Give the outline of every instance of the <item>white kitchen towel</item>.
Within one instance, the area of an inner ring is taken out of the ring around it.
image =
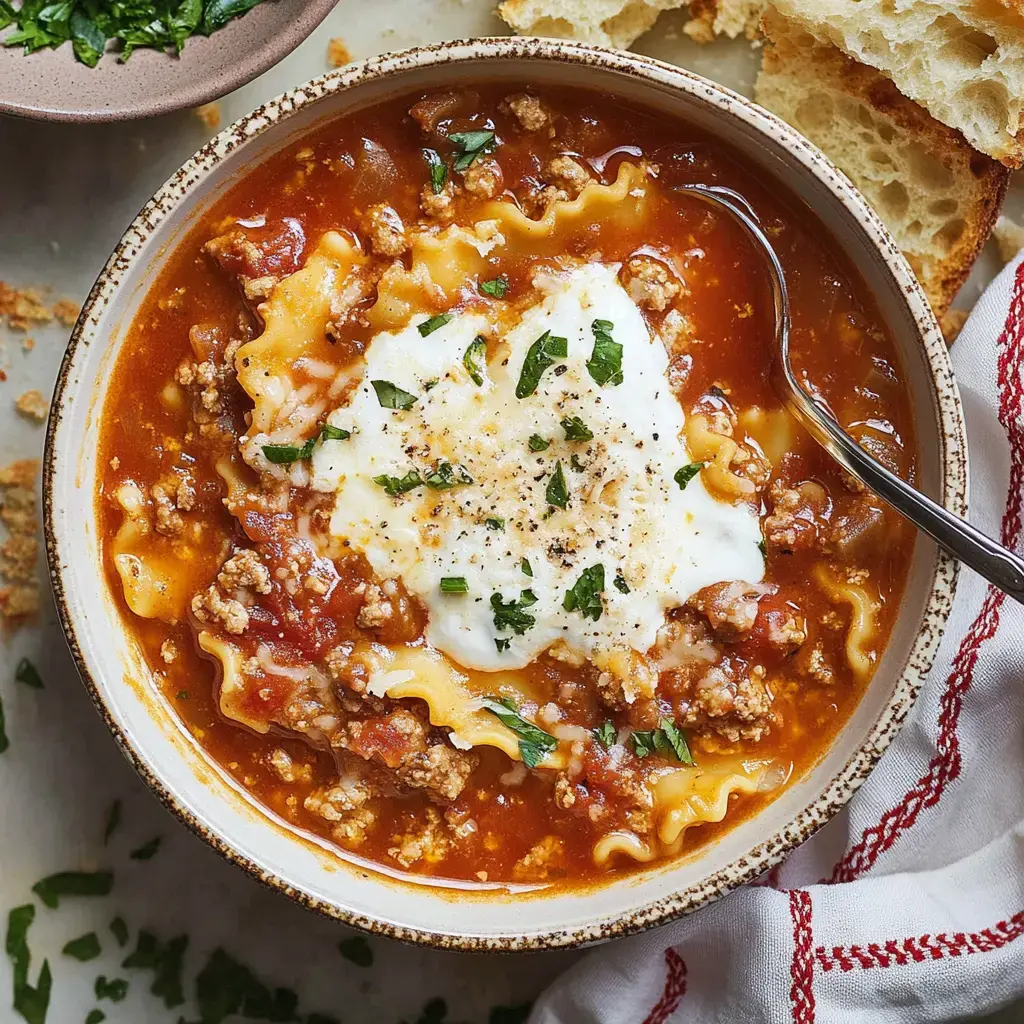
[[[873,1024],[947,1020],[993,1010],[1024,993],[1024,609],[963,568],[952,613],[933,668],[906,725],[847,808],[763,880],[668,926],[598,949],[560,979],[539,999],[530,1024],[681,1024],[685,1022],[765,1022]],[[985,291],[954,346],[953,359],[965,410],[970,456],[971,520],[1008,547],[1020,550],[1024,497],[1024,266],[1019,255]]]

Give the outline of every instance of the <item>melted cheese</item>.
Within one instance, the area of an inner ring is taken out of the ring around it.
[[[616,647],[648,651],[667,612],[703,586],[725,579],[761,580],[759,523],[752,507],[722,503],[709,495],[698,476],[681,489],[673,475],[692,460],[683,441],[684,417],[666,382],[667,357],[663,346],[650,336],[641,313],[617,281],[617,268],[592,264],[538,282],[544,296],[491,348],[482,386],[474,383],[462,360],[474,338],[497,333],[483,314],[459,315],[424,338],[417,328],[427,317],[417,316],[401,331],[377,334],[368,348],[364,378],[348,405],[331,413],[330,423],[353,433],[349,440],[319,447],[313,459],[313,486],[336,494],[331,533],[367,558],[380,577],[400,578],[430,611],[426,639],[463,666],[489,672],[526,666],[557,639],[586,656]],[[586,367],[594,349],[593,320],[612,321],[614,340],[623,346],[623,383],[599,386]],[[568,356],[544,372],[534,393],[520,400],[515,392],[529,348],[546,332],[567,339]],[[391,498],[374,477],[403,477],[413,469],[425,478],[440,460],[459,467],[473,483],[443,491],[425,487]],[[584,571],[601,564],[605,577],[600,619],[565,609],[566,596]],[[506,603],[519,601],[528,589],[537,599],[526,611],[535,622],[520,635],[496,625],[492,596]],[[409,411],[381,408],[371,382],[384,380],[418,397]],[[549,505],[546,491],[559,463],[570,497],[565,509]],[[561,420],[577,416],[594,435],[590,441],[569,441]],[[439,588],[443,577],[466,577],[469,594],[445,596]],[[532,453],[528,441],[535,433],[551,442],[547,450]],[[629,589],[626,594],[612,584],[620,572]]]

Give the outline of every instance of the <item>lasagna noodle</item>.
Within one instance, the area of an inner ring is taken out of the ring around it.
[[[701,414],[693,414],[686,419],[685,430],[687,445],[691,456],[695,461],[704,463],[701,471],[702,477],[708,489],[732,501],[744,499],[749,500],[755,496],[756,488],[752,481],[733,472],[730,467],[739,447],[733,438],[712,431],[706,417]]]
[[[819,564],[813,570],[816,581],[834,603],[850,605],[851,619],[845,643],[845,651],[847,662],[857,678],[863,680],[872,672],[877,658],[878,627],[877,622],[878,602],[864,585],[840,579],[835,572]]]
[[[269,724],[266,719],[249,714],[245,707],[248,684],[243,671],[243,654],[237,646],[205,630],[199,633],[198,640],[201,649],[215,658],[219,665],[220,678],[219,693],[219,707],[222,714],[230,720],[249,727],[258,733],[265,734],[269,732]]]

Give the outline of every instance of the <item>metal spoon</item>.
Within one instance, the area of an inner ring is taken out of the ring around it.
[[[790,412],[817,442],[850,473],[957,559],[1018,602],[1024,604],[1024,561],[898,477],[858,445],[839,425],[828,411],[799,384],[790,364],[790,303],[783,270],[776,252],[760,227],[753,209],[740,194],[726,187],[699,184],[677,186],[681,191],[728,212],[746,231],[764,255],[770,275],[775,310],[776,348],[770,374],[773,387]]]

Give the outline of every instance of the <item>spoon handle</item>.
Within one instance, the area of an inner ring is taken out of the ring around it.
[[[1024,560],[1007,550],[966,521],[961,519],[899,477],[866,452],[843,431],[828,413],[815,404],[801,387],[796,394],[791,387],[788,392],[790,410],[814,438],[855,477],[916,526],[935,540],[939,546],[1018,602],[1024,604]]]

